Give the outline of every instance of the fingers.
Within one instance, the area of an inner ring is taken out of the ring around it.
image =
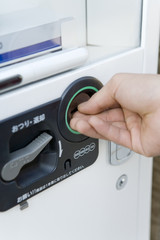
[[[97,117],[98,117],[105,121],[114,122],[122,122],[120,121],[124,122],[124,114],[122,109],[120,108],[117,108],[113,109],[107,110],[101,113],[97,114],[96,113]],[[92,115],[87,115],[79,112],[77,111],[73,116],[73,118],[77,118],[81,119],[80,118],[85,120],[88,121],[91,116]]]
[[[113,109],[107,110],[101,113],[97,114],[96,115],[105,121],[114,122],[122,122],[120,121],[124,122],[124,114],[122,109],[120,108],[117,108]]]
[[[81,119],[75,118],[71,120],[70,125],[72,129],[77,131],[81,133],[82,134],[86,135],[86,136],[94,138],[98,138],[103,139],[103,136],[102,136],[97,132],[96,131],[90,124],[89,121],[87,121],[83,119]]]
[[[83,113],[88,114],[96,114],[101,112],[105,110],[106,109],[115,107],[119,107],[119,105],[114,98],[114,92],[116,88],[116,84],[115,86],[112,81],[109,81],[103,88],[96,93],[86,102],[82,103],[78,106],[78,110]]]
[[[127,129],[126,124],[124,118],[124,114],[121,108],[117,108],[115,109],[107,110],[103,112],[96,115],[99,119],[101,119],[106,122],[110,122],[111,125],[114,126],[124,129]],[[86,135],[88,134],[89,130],[93,132],[89,123],[90,122],[90,118],[94,115],[89,115],[83,114],[77,111],[73,116],[72,120],[70,121],[70,125],[73,129],[78,131]],[[97,138],[99,135],[96,135]],[[95,135],[95,131],[94,129],[94,133]],[[102,139],[102,135],[99,136],[101,136]],[[92,136],[93,138],[93,135]]]
[[[113,127],[114,126],[115,126],[122,129],[126,129],[127,130],[126,124],[123,122],[115,122],[111,123]]]
[[[121,145],[131,148],[131,141],[130,134],[126,127],[124,122],[108,122],[96,116],[91,116],[87,121],[82,118],[73,118],[71,121],[71,127],[77,131],[81,133],[90,137],[97,138],[99,138],[109,140]]]
[[[97,118],[99,117],[93,116],[95,117],[90,118],[89,122],[92,127],[97,131],[97,133],[103,137],[103,139],[106,139],[129,148],[132,148],[131,143],[131,137],[129,132],[126,127],[125,128],[123,123],[123,127],[120,127],[120,125],[113,124],[109,122],[103,121],[104,120]]]
[[[160,80],[159,82],[160,77],[157,75],[147,74],[133,74],[121,73],[113,76],[111,80],[99,91],[92,96],[88,101],[79,105],[78,109],[81,113],[90,114],[96,114],[101,112],[105,110],[121,106],[121,107],[137,113],[141,116],[143,116],[146,114],[155,110],[159,107],[160,96],[159,92]],[[137,105],[137,102],[142,103]]]

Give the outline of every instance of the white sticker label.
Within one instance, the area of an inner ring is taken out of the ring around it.
[[[17,203],[20,203],[25,200],[44,190],[49,187],[63,180],[68,177],[69,177],[74,174],[82,170],[83,168],[84,170],[84,166],[82,165],[78,167],[59,177],[58,177],[55,179],[51,181],[46,184],[43,184],[45,185],[38,187],[40,188],[36,188],[26,193],[21,196],[20,195],[17,199]]]
[[[17,124],[12,126],[11,132],[14,133],[18,132],[18,131],[22,130],[31,126],[39,123],[45,120],[45,115],[43,112],[43,114],[33,117],[34,118],[30,120],[26,120],[23,122],[21,122]]]

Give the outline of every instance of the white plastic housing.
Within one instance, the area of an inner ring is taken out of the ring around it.
[[[152,174],[152,159],[141,156],[137,154],[133,154],[129,160],[120,165],[114,166],[110,164],[109,157],[108,141],[100,141],[99,148],[99,155],[97,161],[91,166],[30,199],[28,208],[23,211],[19,211],[19,205],[4,213],[0,213],[1,239],[9,240],[13,239],[20,240],[36,240],[54,240],[98,240],[96,239],[105,240],[150,240],[150,212],[151,196]],[[119,72],[145,73],[147,72],[156,73],[157,69],[157,62],[159,34],[159,21],[158,0],[143,0],[143,9],[142,42],[140,46],[126,52],[109,57],[91,64],[85,65],[74,70],[52,76],[46,79],[0,95],[0,106],[1,110],[0,119],[2,121],[9,117],[50,101],[60,97],[66,88],[75,80],[81,77],[88,76],[92,76],[98,79],[104,84],[115,74]],[[60,16],[65,16],[72,13],[77,14],[77,21],[81,19],[80,15],[84,16],[83,23],[85,22],[85,1],[67,1],[39,0],[38,3],[47,4],[52,8],[54,13]],[[27,6],[36,5],[35,1],[31,0],[16,0],[9,5],[4,5],[10,1],[8,0],[3,3],[3,12],[15,9],[15,6],[20,9]],[[118,178],[124,174],[128,176],[128,181],[125,187],[121,190],[117,190],[116,185]],[[26,76],[29,78],[33,76],[33,70],[36,78],[44,78],[41,69],[31,65],[30,72]],[[27,64],[22,66],[19,70],[20,71],[28,68]],[[51,68],[47,68],[47,60],[45,63],[47,75]],[[11,67],[6,74],[16,70]],[[81,40],[84,36],[80,30]],[[78,29],[83,29],[82,24]],[[77,60],[79,55],[77,51]],[[3,197],[3,191],[0,196]]]

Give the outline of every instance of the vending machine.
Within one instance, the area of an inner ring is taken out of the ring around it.
[[[67,0],[36,0],[6,0],[1,4],[0,13],[0,171],[0,212],[1,240],[29,240],[65,240],[107,240],[150,240],[150,218],[152,175],[152,158],[147,158],[112,142],[90,138],[75,131],[70,126],[70,120],[78,105],[83,100],[87,100],[107,83],[114,74],[122,72],[137,73],[156,73],[157,67],[159,36],[159,0],[111,0]]]

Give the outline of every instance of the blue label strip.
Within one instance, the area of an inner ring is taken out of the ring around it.
[[[60,37],[58,38],[57,38],[36,44],[19,49],[8,52],[1,54],[0,55],[0,64],[3,63],[14,60],[20,58],[24,57],[41,52],[51,49],[56,48],[61,46],[61,37]]]

